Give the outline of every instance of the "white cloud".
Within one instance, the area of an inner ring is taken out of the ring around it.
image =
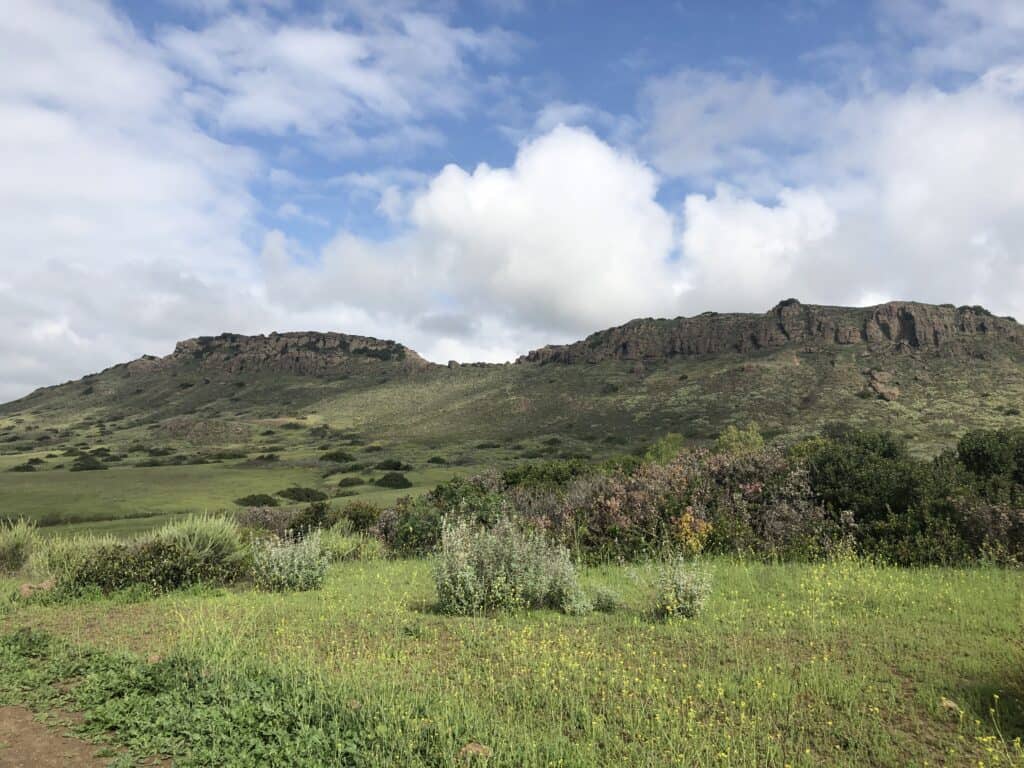
[[[443,307],[449,312],[501,321],[508,327],[540,338],[576,334],[636,316],[672,312],[680,288],[677,269],[669,262],[674,248],[672,216],[654,200],[658,179],[649,168],[583,130],[561,127],[522,146],[512,168],[493,168],[481,164],[472,173],[449,165],[412,201],[408,233],[386,242],[371,242],[343,232],[324,251],[322,263],[313,269],[301,268],[274,275],[275,299],[295,306],[312,300],[357,303],[373,312],[416,320]]]
[[[816,86],[784,86],[768,75],[747,75],[732,77],[721,73],[684,70],[673,75],[649,81],[642,96],[647,128],[643,143],[659,169],[669,174],[707,180],[722,175],[755,173],[779,158],[804,149],[829,130],[837,105],[829,95]]]
[[[444,137],[420,122],[429,115],[461,113],[470,103],[474,84],[469,75],[468,61],[509,57],[515,40],[500,30],[482,32],[451,26],[440,16],[381,5],[371,7],[357,4],[340,14],[329,13],[305,20],[252,13],[236,13],[220,16],[198,30],[180,27],[165,31],[159,39],[174,63],[193,78],[190,91],[195,107],[212,116],[224,128],[279,134],[296,133],[319,139],[314,148],[334,152],[385,151],[441,142]]]

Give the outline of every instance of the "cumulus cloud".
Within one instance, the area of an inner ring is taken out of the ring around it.
[[[297,304],[308,300],[310,283],[320,284],[322,293],[384,313],[412,318],[430,314],[438,304],[454,306],[461,313],[500,319],[511,327],[565,336],[636,316],[672,312],[682,286],[670,258],[674,250],[673,218],[655,199],[658,181],[653,171],[637,159],[613,148],[587,131],[562,126],[522,146],[511,168],[493,168],[484,164],[469,172],[456,166],[445,167],[411,203],[408,233],[387,242],[371,242],[344,232],[325,248],[322,263],[276,277],[276,299]]]

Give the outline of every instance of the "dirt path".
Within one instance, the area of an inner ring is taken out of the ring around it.
[[[95,756],[102,747],[82,740],[67,734],[66,729],[59,727],[49,727],[33,719],[33,715],[29,710],[19,707],[0,707],[0,768],[62,768],[68,766],[106,766],[110,759]]]

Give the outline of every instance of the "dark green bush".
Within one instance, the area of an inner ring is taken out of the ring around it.
[[[274,507],[278,506],[279,502],[277,498],[268,494],[252,494],[237,499],[233,502],[237,505],[245,507],[254,507],[265,506]]]
[[[105,470],[109,468],[100,460],[93,456],[87,454],[83,454],[78,457],[71,465],[69,469],[74,472],[81,471],[86,471]]]
[[[316,489],[305,487],[299,487],[295,486],[278,492],[276,495],[289,500],[299,502],[310,502],[323,501],[328,498],[327,494]]]
[[[441,509],[426,497],[413,498],[405,497],[400,499],[392,506],[382,511],[373,530],[376,535],[384,541],[388,548],[397,554],[409,556],[425,555],[433,551],[439,545],[444,514]]]
[[[402,489],[412,487],[413,483],[401,472],[387,472],[375,481],[374,484],[380,487],[395,489]]]
[[[392,459],[387,459],[376,463],[373,468],[380,470],[401,471],[401,472],[410,471],[413,467],[398,460]]]
[[[342,477],[337,484],[339,488],[350,488],[365,485],[367,481],[363,478],[358,476],[350,475],[351,476]]]
[[[354,461],[354,456],[342,449],[338,449],[323,454],[319,457],[321,461],[337,463],[345,463]]]
[[[366,531],[376,525],[381,514],[380,508],[374,503],[367,501],[353,501],[344,506],[340,514],[341,518],[348,521],[353,531],[360,532]]]

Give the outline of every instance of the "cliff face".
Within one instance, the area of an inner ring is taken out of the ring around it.
[[[173,365],[197,361],[202,368],[213,369],[233,374],[253,370],[265,370],[304,375],[317,374],[368,361],[395,362],[405,369],[425,368],[431,365],[412,350],[393,341],[335,333],[296,332],[253,336],[226,334],[214,337],[200,337],[179,342],[171,355],[153,362],[158,365]]]
[[[651,360],[679,356],[703,355],[730,352],[743,353],[795,344],[806,346],[864,345],[874,350],[889,349],[897,352],[925,350],[953,353],[979,338],[1000,339],[1024,349],[1024,328],[1012,319],[996,317],[980,307],[958,307],[907,302],[892,302],[868,308],[844,308],[802,304],[794,299],[787,299],[763,315],[705,313],[696,317],[667,320],[643,319],[593,334],[581,341],[566,345],[544,347],[519,358],[520,363],[560,363],[597,362],[605,360]]]

